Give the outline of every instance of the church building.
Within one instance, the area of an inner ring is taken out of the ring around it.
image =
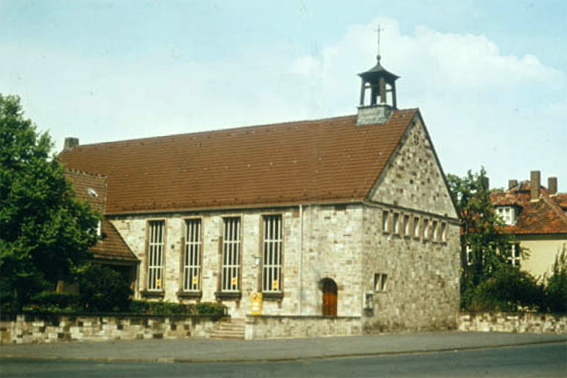
[[[358,318],[363,333],[454,328],[459,304],[460,246],[458,218],[441,165],[419,109],[397,109],[396,75],[383,68],[379,57],[375,66],[360,74],[361,88],[357,114],[337,117],[86,145],[80,145],[77,138],[68,138],[59,158],[75,181],[83,183],[75,190],[97,201],[102,216],[101,239],[94,249],[101,260],[131,270],[136,299],[185,303],[218,302],[227,306],[232,319],[247,318],[254,312],[262,315],[292,319]]]

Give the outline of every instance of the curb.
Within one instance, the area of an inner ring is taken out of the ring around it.
[[[166,357],[152,358],[131,358],[109,357],[66,357],[54,356],[52,357],[23,355],[5,354],[0,353],[0,359],[25,359],[41,361],[54,361],[58,360],[71,361],[86,361],[116,363],[255,363],[278,362],[290,362],[329,359],[334,359],[358,357],[369,357],[425,354],[455,352],[518,347],[533,345],[556,344],[567,344],[567,340],[552,340],[548,341],[538,341],[487,346],[478,346],[446,348],[441,348],[426,350],[388,351],[381,352],[332,354],[306,357],[271,357],[251,359],[233,359],[211,358],[170,358]]]

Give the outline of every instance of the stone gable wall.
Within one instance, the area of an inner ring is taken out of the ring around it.
[[[449,192],[444,182],[441,170],[434,156],[433,148],[426,135],[425,128],[417,116],[415,122],[410,128],[398,151],[394,156],[392,161],[385,167],[383,175],[371,192],[370,197],[371,201],[420,210],[428,213],[457,218],[457,214],[452,203]]]
[[[381,219],[384,207],[368,207],[365,212],[365,233],[367,237],[363,267],[364,291],[373,294],[374,306],[372,310],[365,311],[364,326],[365,333],[391,332],[415,330],[452,329],[456,327],[456,317],[459,307],[459,272],[460,256],[459,229],[458,225],[447,223],[447,234],[445,242],[419,239],[391,233],[384,233],[377,219]],[[375,273],[384,273],[388,275],[386,292],[377,292],[374,287]],[[406,211],[411,217],[422,214]],[[436,217],[429,216],[430,221]]]

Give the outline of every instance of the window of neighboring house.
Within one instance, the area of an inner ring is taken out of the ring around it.
[[[507,225],[511,225],[515,224],[516,220],[516,212],[514,207],[510,206],[501,206],[496,208],[496,211],[498,215],[502,218],[503,222]]]
[[[223,292],[235,292],[239,291],[240,287],[240,217],[232,217],[230,218],[224,218],[223,242],[222,263],[222,283],[221,287]]]
[[[399,235],[399,226],[400,214],[398,213],[394,213],[393,220],[393,231],[394,235]]]
[[[432,222],[431,231],[431,240],[435,242],[439,241],[438,240],[438,233],[437,235],[438,229],[438,220],[437,222],[436,220]]]
[[[409,237],[410,235],[410,216],[408,215],[404,215],[403,220],[403,233],[404,237]]]
[[[424,219],[422,223],[422,240],[426,240],[425,241],[429,239],[429,221],[428,219]]]
[[[419,239],[419,228],[420,218],[416,216],[415,218],[414,216],[413,227],[413,236],[415,239]]]
[[[374,278],[374,282],[375,292],[387,292],[388,275],[383,273],[376,273]]]
[[[507,260],[510,265],[519,267],[520,265],[520,245],[516,243],[515,243],[511,245],[511,253]]]
[[[384,233],[388,233],[389,231],[389,212],[387,211],[383,211],[382,218],[382,230]]]
[[[446,242],[447,240],[447,225],[444,221],[443,223],[441,223],[440,237],[440,241],[442,242]]]
[[[282,243],[282,216],[279,215],[264,216],[263,252],[262,277],[262,292],[281,292],[281,279]]]
[[[184,269],[184,278],[183,291],[199,291],[201,286],[200,282],[201,272],[201,219],[190,219],[185,222],[186,227],[185,244]]]
[[[473,263],[473,253],[472,248],[470,245],[466,245],[465,248],[466,265],[471,266]]]
[[[164,250],[165,226],[165,221],[161,220],[156,221],[148,221],[148,272],[147,289],[150,291],[161,291],[163,287]]]
[[[100,238],[102,237],[102,232],[101,221],[100,219],[97,223],[96,235]]]

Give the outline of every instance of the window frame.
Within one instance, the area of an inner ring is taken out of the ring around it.
[[[402,229],[403,235],[405,238],[409,238],[411,235],[410,236],[410,231],[411,227],[410,226],[411,220],[411,216],[408,214],[403,214],[402,223]]]
[[[413,239],[418,240],[420,239],[420,233],[421,221],[421,217],[416,215],[416,216],[413,217],[413,227],[412,232],[413,230],[413,236],[412,234]]]
[[[520,268],[521,264],[521,250],[520,243],[511,243],[510,257],[507,257],[507,262],[513,266],[516,267]]]
[[[388,274],[386,273],[375,273],[374,276],[374,292],[377,293],[384,293],[388,292],[389,285]]]
[[[261,279],[260,286],[261,292],[270,295],[277,295],[283,293],[283,277],[284,231],[284,219],[283,214],[263,214],[261,224],[262,228],[261,267]],[[266,235],[268,228],[268,219],[279,219],[279,226],[275,227],[279,233],[275,239],[267,239]],[[272,254],[272,262],[278,259],[277,263],[268,264],[266,263],[267,251],[267,246],[272,246],[274,254]],[[274,269],[278,276],[277,281],[272,280],[271,290],[267,281],[267,277],[273,277]],[[277,288],[274,290],[274,282],[277,282]]]
[[[382,215],[382,232],[386,234],[390,233],[390,211],[388,210],[383,210]]]
[[[163,218],[157,218],[155,219],[147,219],[146,222],[146,270],[145,268],[146,278],[145,287],[147,292],[152,293],[159,293],[165,291],[165,269],[167,237],[167,220]],[[153,242],[152,239],[154,234],[152,230],[152,224],[156,224],[161,222],[162,226],[161,237],[161,242]],[[152,271],[157,272],[152,279]],[[159,264],[155,264],[156,260],[160,260]],[[157,251],[151,247],[157,247]],[[154,254],[160,252],[157,257]]]
[[[194,293],[202,291],[202,275],[203,253],[203,237],[204,233],[203,226],[203,221],[202,217],[191,217],[183,219],[184,223],[184,240],[182,260],[182,272],[181,276],[182,278],[181,291],[184,293]],[[192,234],[198,237],[198,241],[189,240],[189,224],[194,222],[198,222],[199,226],[198,231]],[[191,286],[189,284],[189,280],[187,276],[189,268],[193,270]],[[192,255],[197,254],[197,258],[188,259],[189,250],[192,246]],[[194,281],[197,277],[197,281],[196,288]],[[189,261],[193,261],[193,264],[188,264]]]
[[[242,216],[238,215],[221,216],[221,232],[222,238],[220,260],[220,293],[241,293],[242,263],[242,225],[243,221]],[[237,237],[236,241],[232,239],[227,240],[227,221],[231,220],[238,220],[236,231],[232,230],[228,235]],[[228,280],[224,280],[228,272]],[[232,284],[236,281],[236,285]]]

